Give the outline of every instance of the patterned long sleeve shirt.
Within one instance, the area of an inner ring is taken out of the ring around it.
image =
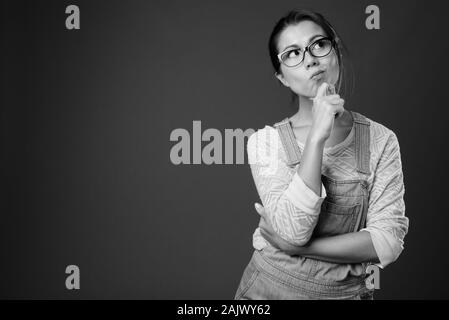
[[[258,193],[262,203],[267,210],[269,220],[276,232],[286,241],[295,245],[305,245],[309,240],[318,221],[321,205],[326,196],[326,189],[321,184],[321,192],[319,196],[305,184],[294,168],[287,167],[287,157],[276,129],[270,126],[266,126],[249,137],[247,145],[248,160]],[[379,123],[367,118],[370,122],[370,149],[371,153],[370,164],[371,174],[367,179],[370,191],[366,227],[359,231],[366,231],[370,233],[373,244],[380,261],[379,266],[383,268],[397,259],[404,247],[404,238],[408,230],[409,221],[405,214],[404,192],[405,193],[399,144],[395,133]],[[352,130],[350,135],[342,142],[335,146],[324,149],[322,168],[322,173],[334,179],[349,179],[353,177],[357,177],[354,153],[354,134]],[[268,244],[262,236],[258,227],[253,236],[253,245],[255,249],[260,250]],[[303,153],[304,145],[298,141],[299,148]]]

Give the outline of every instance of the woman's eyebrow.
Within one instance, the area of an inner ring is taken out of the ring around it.
[[[308,44],[310,44],[315,38],[320,37],[325,37],[324,35],[318,34],[313,36],[308,40]],[[301,47],[297,44],[292,44],[284,48],[281,52],[283,52],[289,48],[292,47],[298,48]]]

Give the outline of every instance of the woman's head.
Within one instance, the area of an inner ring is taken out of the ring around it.
[[[277,78],[281,81],[283,85],[290,88],[294,94],[309,97],[314,97],[319,86],[324,82],[334,84],[339,93],[344,75],[342,51],[344,47],[339,36],[331,25],[321,14],[306,10],[290,11],[285,17],[281,18],[275,26],[269,40],[269,48],[270,56],[275,72]],[[316,76],[312,78],[312,75],[319,71],[323,71],[321,75]]]

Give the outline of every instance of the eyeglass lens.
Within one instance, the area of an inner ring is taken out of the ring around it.
[[[316,57],[323,57],[330,53],[332,49],[332,40],[323,38],[325,39],[320,39],[316,41],[309,46],[309,53]],[[282,62],[288,66],[295,66],[299,64],[303,61],[305,55],[304,50],[300,49],[301,48],[298,48],[287,51],[281,55]]]

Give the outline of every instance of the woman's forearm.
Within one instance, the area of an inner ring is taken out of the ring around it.
[[[355,263],[368,262],[379,263],[378,257],[371,239],[370,233],[366,231],[360,231],[331,237],[311,239],[307,245],[302,247],[297,247],[292,253],[320,260],[337,263]]]
[[[325,141],[320,140],[314,138],[309,135],[305,144],[303,153],[301,157],[301,161],[298,167],[297,172],[306,185],[312,190],[319,196],[321,196],[321,175],[323,152]]]

